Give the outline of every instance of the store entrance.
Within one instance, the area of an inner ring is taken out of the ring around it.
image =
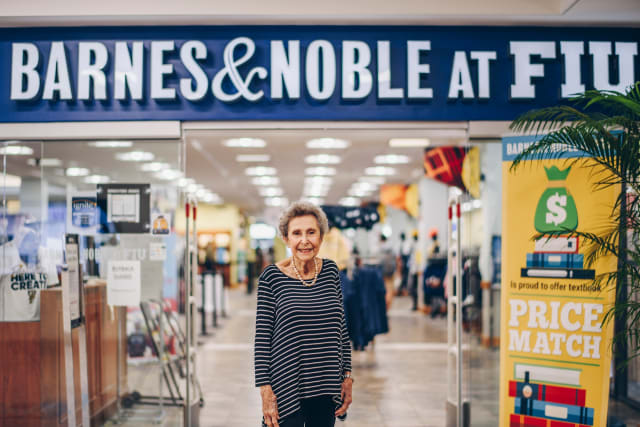
[[[498,124],[492,141],[485,130],[482,142],[470,142],[468,123],[432,123],[400,124],[336,122],[324,125],[304,123],[243,123],[243,128],[209,123],[183,123],[187,175],[216,194],[217,204],[199,204],[197,225],[200,271],[205,278],[212,269],[224,284],[226,316],[213,326],[215,304],[203,302],[207,336],[202,335],[198,366],[205,389],[224,400],[234,396],[234,407],[241,407],[244,422],[261,417],[259,396],[253,385],[253,325],[255,314],[257,277],[265,266],[289,256],[276,231],[279,216],[290,202],[303,199],[324,207],[339,236],[347,242],[349,256],[344,260],[346,309],[354,351],[354,369],[360,376],[355,392],[362,397],[349,416],[353,422],[393,423],[393,417],[419,425],[430,425],[428,419],[444,426],[447,421],[448,388],[455,388],[456,374],[446,362],[455,349],[449,347],[446,286],[448,237],[447,202],[454,186],[425,175],[425,153],[432,150],[431,171],[439,169],[441,177],[474,146],[486,157],[493,156],[495,171],[500,165]],[[461,225],[467,282],[463,344],[463,399],[471,403],[474,425],[496,425],[498,421],[498,375],[497,328],[491,330],[492,309],[499,303],[499,293],[480,287],[478,260],[483,238],[483,215],[481,197],[464,194]],[[356,324],[354,311],[376,311],[376,307],[358,305],[357,285],[348,280],[356,270],[362,278],[370,267],[380,268],[386,246],[395,254],[395,273],[390,281],[368,279],[368,285],[382,290],[383,326],[378,329]],[[230,419],[229,411],[204,405],[202,419]],[[243,379],[233,379],[221,372],[243,372]],[[372,224],[364,225],[371,212],[381,215]],[[195,281],[205,295],[209,294],[204,279]],[[366,415],[357,407],[373,409]],[[426,409],[421,402],[432,401]],[[435,241],[440,250],[434,254]]]

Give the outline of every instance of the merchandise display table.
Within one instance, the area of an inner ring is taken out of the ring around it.
[[[43,426],[66,426],[66,389],[62,316],[62,293],[59,287],[41,291],[40,322],[10,322],[0,323],[0,366],[4,383],[0,389],[0,425]],[[126,312],[121,308],[110,308],[106,303],[106,282],[92,279],[86,286],[85,309],[90,413],[93,423],[99,424],[116,412],[117,396],[117,364],[120,360],[120,395],[127,394],[126,335]],[[76,419],[81,419],[81,403],[79,365],[78,330],[74,329],[72,335],[75,377]],[[121,357],[117,356],[118,326],[121,330]]]

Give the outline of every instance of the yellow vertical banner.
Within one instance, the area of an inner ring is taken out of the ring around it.
[[[606,426],[613,329],[613,322],[601,325],[604,316],[615,300],[615,290],[596,280],[599,275],[616,270],[616,259],[612,256],[600,257],[594,265],[588,265],[586,258],[589,244],[575,232],[603,232],[613,226],[611,216],[620,187],[596,188],[595,184],[607,178],[596,162],[578,152],[565,153],[562,157],[525,161],[515,170],[511,170],[513,159],[533,141],[534,137],[508,137],[503,139],[503,211],[500,379],[500,427],[561,427]]]

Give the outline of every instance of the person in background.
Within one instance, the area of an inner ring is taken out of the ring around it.
[[[279,232],[291,251],[291,257],[266,267],[259,279],[254,355],[255,383],[260,389],[262,401],[263,425],[270,427],[333,427],[336,417],[343,417],[352,401],[351,345],[346,326],[339,272],[335,262],[317,256],[328,227],[326,215],[319,207],[307,202],[296,202],[284,211],[280,219]]]
[[[385,235],[381,234],[380,238],[381,242],[380,249],[380,260],[382,269],[382,273],[386,291],[385,296],[387,312],[390,309],[395,291],[394,281],[397,268],[397,258],[390,241],[388,241]]]
[[[409,263],[409,294],[412,300],[412,311],[416,311],[418,308],[418,289],[419,277],[424,268],[424,261],[421,250],[418,245],[418,233],[416,229],[413,234],[413,249],[410,256]]]
[[[403,231],[400,235],[401,244],[400,249],[400,255],[399,260],[401,268],[401,281],[400,286],[397,292],[398,295],[407,295],[408,293],[409,271],[410,267],[409,262],[411,255],[414,250],[414,243],[413,239],[407,239],[405,234]]]
[[[253,292],[254,279],[256,276],[257,262],[256,249],[252,247],[251,243],[249,242],[247,250],[247,293],[250,294]]]

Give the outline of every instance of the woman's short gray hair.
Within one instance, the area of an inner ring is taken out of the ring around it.
[[[286,239],[288,235],[288,230],[289,222],[294,218],[308,215],[312,215],[316,218],[320,232],[322,238],[328,231],[328,220],[326,215],[322,209],[312,203],[303,201],[298,201],[291,204],[282,214],[279,221],[279,231],[282,237]]]

